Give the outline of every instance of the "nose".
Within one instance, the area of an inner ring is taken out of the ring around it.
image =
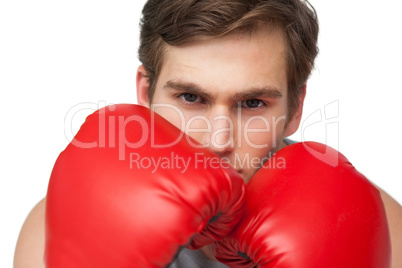
[[[201,142],[205,145],[213,152],[219,156],[224,157],[228,157],[233,152],[235,144],[235,123],[230,116],[230,113],[227,113],[221,110],[220,112],[219,110],[214,113],[212,113],[208,116],[208,120],[211,126],[210,131],[206,132],[202,135]]]

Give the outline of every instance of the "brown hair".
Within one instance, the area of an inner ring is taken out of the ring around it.
[[[196,40],[223,36],[238,31],[252,30],[262,23],[275,23],[282,28],[287,46],[286,50],[289,120],[299,104],[299,98],[303,84],[307,81],[313,67],[315,58],[318,54],[317,41],[319,28],[315,10],[308,1],[296,0],[148,0],[144,7],[142,12],[139,54],[139,59],[146,69],[149,82],[148,98],[151,103],[155,90],[156,82],[162,65],[164,48],[168,45],[177,46]]]

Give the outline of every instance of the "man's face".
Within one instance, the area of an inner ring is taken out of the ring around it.
[[[283,146],[283,138],[295,132],[300,120],[298,112],[286,125],[287,115],[287,84],[285,54],[285,45],[282,32],[272,27],[245,34],[235,34],[220,38],[198,41],[180,47],[167,46],[161,71],[159,75],[152,103],[156,111],[172,123],[231,164],[242,176],[246,183],[269,156]],[[147,90],[148,84],[144,75],[144,68],[140,67],[137,76],[137,87],[139,103],[148,107]]]

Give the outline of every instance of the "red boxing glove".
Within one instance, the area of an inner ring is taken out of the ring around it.
[[[221,165],[209,165],[209,160],[218,157],[205,148],[194,149],[195,142],[163,118],[144,107],[133,105],[117,105],[104,108],[90,115],[82,126],[75,138],[59,156],[52,172],[47,194],[45,263],[47,268],[166,267],[173,259],[182,246],[198,248],[226,236],[236,224],[244,208],[245,186],[238,173]]]
[[[214,245],[217,259],[233,268],[237,267],[314,268],[318,267],[335,268],[389,268],[391,261],[391,247],[387,221],[383,204],[378,190],[361,174],[353,167],[343,155],[331,148],[318,143],[308,142],[290,145],[279,151],[257,172],[247,185],[247,202],[244,215],[240,223],[228,237]]]

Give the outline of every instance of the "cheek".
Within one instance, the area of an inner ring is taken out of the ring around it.
[[[176,126],[178,128],[182,130],[184,129],[184,121],[185,121],[182,113],[177,107],[171,104],[165,103],[153,103],[151,107],[154,111],[163,117],[172,124]]]
[[[153,110],[163,117],[172,124],[181,130],[198,142],[202,144],[204,140],[204,136],[212,131],[210,123],[203,117],[199,115],[191,113],[186,112],[186,113],[183,112],[175,105],[167,103],[158,103],[153,105]]]
[[[204,116],[198,114],[192,113],[187,112],[184,117],[185,117],[185,121],[186,123],[184,127],[184,132],[201,144],[206,144],[210,142],[209,138],[212,131],[212,124],[210,120]]]
[[[256,116],[242,122],[242,142],[244,142],[247,147],[254,149],[267,149],[269,152],[270,148],[279,146],[278,142],[279,142],[283,139],[283,135],[286,118],[285,116],[272,116],[270,117]]]
[[[286,120],[286,116],[273,116],[269,117],[266,116],[262,117],[256,117],[252,120],[246,120],[242,125],[243,132],[240,146],[238,148],[237,154],[245,156],[247,153],[250,162],[254,161],[257,163],[263,164],[274,152],[281,147],[284,136],[284,129]],[[249,164],[244,171],[244,179],[247,183],[260,167],[258,164]]]
[[[171,99],[168,95],[163,93],[160,88],[160,85],[157,85],[151,106],[152,110],[153,110],[178,128],[184,131],[185,119],[183,112],[175,105],[173,103]]]

